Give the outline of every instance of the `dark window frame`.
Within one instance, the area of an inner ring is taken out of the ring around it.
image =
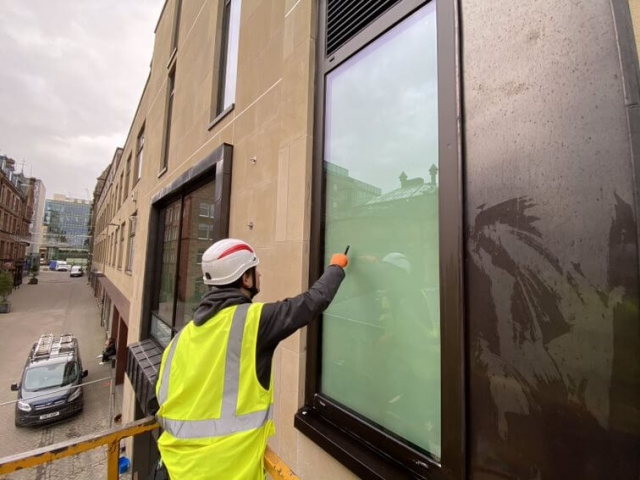
[[[318,279],[324,268],[325,177],[322,163],[324,146],[325,116],[325,76],[383,34],[399,24],[415,11],[433,1],[437,1],[439,151],[440,161],[439,217],[440,221],[440,292],[441,312],[442,458],[438,461],[411,448],[383,430],[364,422],[353,412],[335,403],[320,393],[322,321],[312,322],[307,330],[307,351],[305,405],[296,414],[294,423],[296,427],[357,475],[367,478],[395,478],[410,477],[443,479],[464,478],[466,473],[465,392],[465,371],[463,291],[463,219],[461,145],[458,121],[460,113],[460,88],[458,79],[459,49],[457,41],[458,9],[456,0],[404,0],[397,3],[329,56],[324,56],[326,37],[326,16],[327,0],[320,0],[318,18],[314,143],[312,186],[312,214],[309,283]]]
[[[134,240],[135,242],[135,237],[137,222],[137,212],[129,218],[129,230],[127,250],[127,256],[126,263],[125,272],[130,273],[132,270],[134,254],[133,245]]]
[[[144,160],[144,156],[145,130],[145,124],[143,124],[140,129],[137,137],[136,144],[135,176],[134,186],[141,180],[142,176],[142,171]],[[142,156],[142,162],[141,159],[141,154]]]
[[[174,66],[167,76],[167,99],[165,115],[164,136],[162,155],[162,161],[160,167],[160,175],[166,171],[168,167],[169,151],[171,144],[172,117],[173,111],[173,104],[175,96],[175,84],[176,68]]]
[[[216,32],[213,65],[213,81],[211,101],[211,120],[207,127],[208,131],[212,129],[224,119],[235,107],[235,95],[232,102],[225,107],[224,103],[224,99],[228,86],[226,82],[226,78],[229,54],[229,38],[231,31],[231,13],[233,2],[242,0],[219,0],[218,17]],[[238,56],[239,44],[236,51],[236,56]],[[236,72],[235,81],[237,86],[237,70]]]
[[[131,172],[131,168],[132,154],[130,153],[127,159],[125,167],[124,191],[125,200],[129,193],[130,176]]]
[[[117,266],[118,270],[121,270],[123,266],[124,248],[125,231],[126,223],[122,222],[121,226],[119,228],[119,243],[118,260],[118,264]]]
[[[183,225],[183,215],[184,197],[189,193],[201,187],[211,180],[208,179],[203,181],[198,182],[190,187],[187,191],[183,191],[178,194],[171,196],[171,200],[159,208],[160,220],[158,231],[159,249],[157,260],[157,269],[156,284],[153,291],[152,306],[156,305],[159,306],[159,297],[161,290],[161,279],[162,266],[166,259],[163,258],[164,235],[166,226],[165,222],[166,216],[166,210],[171,207],[173,203],[179,202],[178,232],[181,232]],[[179,285],[179,271],[178,264],[181,252],[182,245],[178,234],[177,243],[177,247],[173,261],[176,265],[173,281],[173,293],[172,291],[173,304],[170,319],[163,319],[153,307],[151,312],[172,331],[172,337],[178,331],[175,327],[178,289]],[[152,336],[156,341],[158,338]]]
[[[156,299],[157,284],[160,278],[162,254],[163,228],[163,211],[170,204],[210,182],[215,181],[214,197],[212,202],[215,206],[215,218],[219,220],[214,225],[214,241],[227,237],[229,230],[231,190],[231,175],[233,148],[230,144],[222,144],[196,165],[186,171],[151,198],[151,209],[148,228],[147,253],[145,265],[143,295],[143,306],[141,332],[141,339],[150,338],[162,346],[160,341],[152,335],[151,330],[152,317]],[[176,333],[172,326],[172,336]]]
[[[221,28],[221,33],[219,49],[219,60],[217,76],[216,106],[215,111],[215,116],[218,116],[225,110],[224,105],[224,97],[226,89],[226,74],[228,55],[228,45],[229,41],[231,8],[232,0],[221,0],[221,5],[220,14],[222,15]]]

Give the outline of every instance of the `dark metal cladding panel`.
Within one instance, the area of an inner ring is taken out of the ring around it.
[[[132,344],[127,347],[127,363],[126,372],[129,377],[136,395],[136,398],[140,404],[142,410],[147,413],[149,400],[155,395],[155,385],[162,358],[163,350],[159,347],[152,340],[148,339],[141,342]]]
[[[610,1],[558,2],[554,0],[523,0],[516,2],[488,2],[484,0],[461,0],[464,103],[467,311],[469,351],[469,412],[470,478],[610,480],[640,478],[640,342],[637,216],[634,205],[634,178],[620,64]]]
[[[328,0],[327,5],[327,29],[326,54],[329,55],[334,52],[363,29],[400,0]]]

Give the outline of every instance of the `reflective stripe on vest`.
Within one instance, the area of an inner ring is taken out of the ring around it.
[[[239,391],[240,369],[240,357],[242,349],[243,334],[248,311],[251,304],[247,303],[237,306],[234,314],[227,344],[223,396],[221,415],[219,419],[199,420],[174,420],[158,416],[158,421],[164,430],[176,438],[183,439],[191,439],[224,436],[259,428],[272,418],[271,406],[266,410],[243,415],[236,415],[236,408]],[[163,370],[158,398],[160,405],[167,401],[168,395],[170,371],[174,353],[181,331],[173,338]]]

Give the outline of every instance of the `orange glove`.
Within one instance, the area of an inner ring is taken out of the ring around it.
[[[345,254],[339,253],[335,253],[337,254],[333,254],[331,258],[330,265],[335,265],[339,266],[343,269],[347,267],[348,263],[348,258]]]

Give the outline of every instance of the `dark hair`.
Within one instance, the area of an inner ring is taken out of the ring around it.
[[[225,288],[232,288],[239,289],[243,287],[243,283],[242,280],[243,276],[247,273],[249,273],[253,270],[255,270],[255,267],[251,267],[244,272],[243,273],[240,277],[233,282],[225,285],[216,285],[215,287],[220,289]]]

